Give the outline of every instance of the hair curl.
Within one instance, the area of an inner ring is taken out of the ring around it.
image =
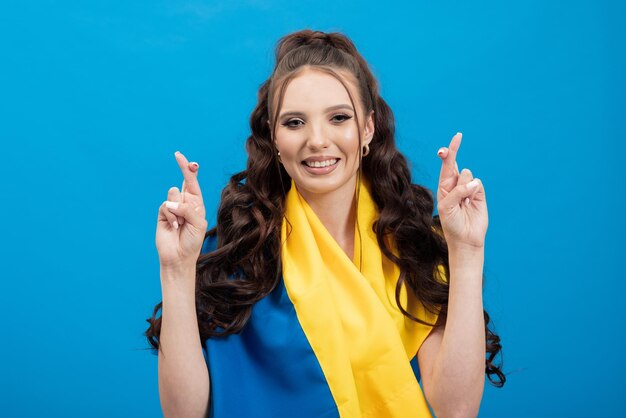
[[[217,235],[217,250],[199,256],[197,263],[196,286],[196,307],[201,341],[204,348],[206,339],[212,336],[237,333],[244,327],[250,317],[252,306],[271,292],[281,280],[280,239],[286,193],[292,180],[279,162],[273,142],[278,113],[287,84],[305,68],[312,68],[332,74],[346,87],[354,108],[354,100],[341,74],[347,73],[357,85],[360,103],[366,111],[374,110],[375,130],[368,157],[363,159],[359,172],[370,184],[373,198],[379,210],[379,218],[373,226],[381,251],[400,268],[401,273],[396,286],[396,302],[403,314],[420,323],[427,323],[413,316],[402,307],[399,298],[402,287],[406,286],[430,312],[439,314],[437,326],[445,324],[448,306],[449,283],[440,277],[439,266],[443,266],[445,274],[449,278],[448,250],[438,216],[433,216],[434,200],[430,190],[411,182],[411,175],[406,159],[395,146],[395,123],[392,111],[380,94],[378,84],[367,64],[350,39],[343,34],[304,30],[282,37],[275,48],[276,62],[272,75],[259,87],[257,104],[250,117],[251,134],[245,143],[248,156],[246,169],[233,175],[221,194],[216,227],[208,231],[205,238]],[[490,316],[484,311],[486,342],[486,374],[492,384],[500,388],[507,381],[501,366],[493,361],[501,350],[500,338],[489,328]],[[159,302],[148,320],[150,325],[145,334],[153,348],[158,348],[161,323]],[[389,247],[392,241],[396,251]]]

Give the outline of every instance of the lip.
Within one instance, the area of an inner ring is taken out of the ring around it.
[[[339,164],[340,160],[339,158],[326,156],[319,157],[310,157],[300,163],[308,173],[315,175],[322,175],[327,174],[335,170]],[[306,161],[310,162],[321,161],[325,161],[331,159],[335,159],[336,163],[332,165],[324,167],[310,167],[304,162]]]

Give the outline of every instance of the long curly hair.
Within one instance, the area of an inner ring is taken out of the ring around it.
[[[360,102],[367,111],[374,110],[375,130],[368,157],[363,159],[358,173],[370,184],[372,196],[379,210],[379,217],[373,226],[381,252],[399,266],[401,273],[396,286],[396,302],[403,314],[415,321],[440,327],[445,324],[448,308],[449,278],[448,250],[438,216],[433,216],[434,200],[430,190],[411,182],[411,175],[406,159],[395,145],[395,123],[392,111],[380,94],[378,84],[367,64],[350,39],[341,33],[327,33],[303,29],[281,38],[276,47],[276,64],[270,77],[259,87],[257,104],[250,117],[251,134],[245,143],[248,156],[246,169],[233,175],[221,194],[216,227],[208,230],[204,239],[217,236],[217,249],[198,258],[196,277],[196,309],[202,346],[209,337],[237,333],[244,327],[250,316],[253,305],[273,291],[281,280],[280,243],[286,193],[291,186],[291,179],[279,161],[273,141],[279,111],[288,82],[306,68],[313,68],[333,75],[346,87],[354,108],[355,102],[342,75],[348,73],[356,84]],[[501,349],[500,338],[490,328],[490,316],[484,311],[486,342],[485,372],[493,386],[502,387],[506,380],[501,364],[494,361]],[[439,314],[437,324],[429,324],[407,312],[400,302],[401,287],[408,288],[430,312]],[[160,303],[155,306],[146,335],[151,346],[158,349],[161,323]]]

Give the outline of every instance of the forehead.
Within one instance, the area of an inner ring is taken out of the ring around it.
[[[319,70],[307,68],[291,80],[287,86],[284,95],[281,111],[296,110],[296,109],[316,107],[327,107],[336,104],[351,104],[349,95],[344,86],[337,78],[330,74]],[[343,71],[336,71],[348,88],[356,106],[359,106],[359,99],[355,85],[350,74]]]

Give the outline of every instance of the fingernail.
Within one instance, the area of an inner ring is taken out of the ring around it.
[[[178,229],[179,227],[179,225],[177,221],[174,221],[173,224],[174,229]]]
[[[180,154],[180,151],[177,151],[173,154],[176,156],[178,154]]]
[[[470,200],[469,198],[465,198],[464,203],[466,204],[464,205],[469,205],[470,201]]]
[[[469,189],[473,189],[477,187],[478,186],[478,182],[475,178],[468,183],[467,184],[467,188]]]
[[[190,169],[194,169],[192,170],[197,171],[199,168],[199,164],[196,162],[191,162],[190,164],[189,162],[190,168]]]
[[[438,155],[440,156],[444,153],[445,149],[443,146],[442,148],[440,148],[437,152]]]
[[[170,209],[178,209],[179,205],[179,203],[178,202],[166,201],[166,207]]]
[[[462,133],[461,132],[457,132],[456,135],[462,135]]]

